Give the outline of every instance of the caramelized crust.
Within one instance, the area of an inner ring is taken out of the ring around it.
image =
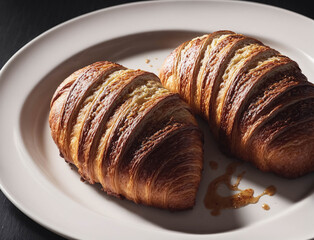
[[[51,101],[51,107],[49,121],[52,136],[62,155],[66,161],[75,165],[83,178],[90,183],[100,183],[105,192],[120,197],[124,197],[137,203],[169,209],[185,209],[193,207],[201,176],[203,156],[202,136],[195,119],[187,105],[180,99],[178,95],[163,88],[157,75],[139,70],[131,70],[117,64],[109,62],[96,62],[74,73],[62,82],[56,91]]]
[[[228,31],[218,31],[188,41],[173,51],[165,61],[160,71],[160,78],[163,85],[171,91],[179,93],[195,112],[204,117],[208,121],[212,131],[227,153],[253,163],[262,170],[271,171],[286,177],[298,177],[314,170],[314,161],[313,128],[307,128],[303,126],[313,126],[314,87],[301,72],[297,63],[255,39]]]

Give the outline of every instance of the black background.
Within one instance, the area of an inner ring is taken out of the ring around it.
[[[7,62],[11,56],[27,43],[45,31],[63,22],[80,15],[96,10],[111,6],[134,1],[94,0],[76,0],[72,1],[68,0],[34,0],[30,1],[24,0],[0,0],[0,69]],[[64,239],[39,225],[25,215],[12,204],[4,195],[0,190],[0,239],[21,239],[25,240],[50,239]],[[270,0],[259,0],[254,2],[264,3],[293,11],[314,19],[314,9],[312,1],[306,1],[294,0],[290,1]]]

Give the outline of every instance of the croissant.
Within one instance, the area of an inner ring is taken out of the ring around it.
[[[159,74],[162,84],[171,91],[179,93],[184,100],[191,106],[194,112],[199,114],[208,121],[211,130],[224,151],[230,155],[251,162],[263,171],[270,171],[290,179],[314,171],[314,87],[301,72],[300,68],[296,62],[265,45],[256,39],[229,31],[217,31],[185,42],[175,49],[165,60]]]
[[[104,191],[111,195],[131,200],[137,203],[173,210],[185,209],[193,207],[201,176],[203,156],[203,143],[202,134],[198,127],[195,119],[186,103],[180,99],[179,95],[169,91],[162,86],[158,77],[152,73],[139,70],[132,70],[111,62],[104,61],[94,63],[75,72],[65,79],[57,89],[52,98],[50,107],[49,122],[53,139],[60,151],[60,155],[68,162],[75,165],[83,179],[92,184],[100,183]]]

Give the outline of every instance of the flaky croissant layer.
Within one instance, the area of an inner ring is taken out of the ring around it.
[[[168,56],[160,70],[160,78],[163,85],[171,91],[179,93],[195,112],[203,116],[209,123],[212,131],[228,153],[244,160],[252,162],[263,171],[271,171],[286,177],[296,177],[314,171],[314,87],[301,72],[296,62],[265,45],[256,39],[229,31],[220,31],[195,38],[180,45]]]
[[[75,72],[62,82],[56,91],[51,101],[51,108],[49,120],[52,136],[60,151],[66,161],[75,165],[83,178],[91,183],[100,183],[107,193],[117,196],[122,196],[135,202],[162,208],[175,209],[191,208],[194,204],[197,191],[201,176],[203,156],[202,137],[195,120],[188,107],[177,95],[163,88],[157,75],[139,70],[132,70],[111,62],[97,62]]]

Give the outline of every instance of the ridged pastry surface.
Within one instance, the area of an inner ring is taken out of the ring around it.
[[[219,31],[201,36],[181,44],[167,57],[159,73],[162,84],[171,91],[179,93],[195,112],[203,116],[208,121],[212,131],[227,153],[253,163],[263,171],[271,171],[286,177],[296,177],[314,171],[314,132],[313,128],[314,116],[314,87],[302,73],[296,62],[265,45],[256,39],[229,31]]]
[[[195,119],[186,103],[176,94],[165,89],[156,75],[144,71],[127,69],[119,64],[103,61],[105,62],[97,62],[77,71],[64,80],[57,89],[51,101],[49,120],[52,136],[60,151],[61,156],[68,162],[76,166],[83,179],[91,183],[100,183],[104,191],[115,196],[124,197],[137,203],[169,209],[184,209],[193,207],[201,176],[203,157],[202,135]]]

